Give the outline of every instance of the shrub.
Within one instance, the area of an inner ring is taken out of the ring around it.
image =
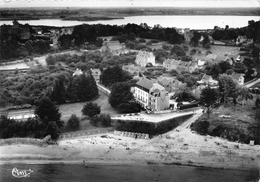
[[[197,132],[198,133],[202,135],[206,135],[208,132],[209,125],[210,125],[208,121],[206,120],[202,120],[204,121],[200,121],[198,122],[192,123],[191,128]]]
[[[192,55],[196,54],[197,50],[196,52],[196,49],[192,49],[191,51],[190,49],[190,55]]]
[[[171,46],[166,45],[162,45],[162,48],[165,50],[170,50],[171,48]]]
[[[90,102],[86,103],[83,107],[82,112],[83,115],[86,115],[90,117],[94,117],[95,115],[100,114],[101,110],[100,112],[100,106],[99,106],[95,103]]]
[[[79,128],[80,124],[80,119],[74,114],[72,114],[67,123],[67,127],[72,128],[70,129],[75,129]]]
[[[141,43],[145,43],[147,41],[143,38],[140,38],[139,41]]]
[[[96,126],[106,127],[110,127],[111,125],[112,120],[111,119],[110,114],[104,113],[97,115],[91,118],[90,123],[91,125]]]

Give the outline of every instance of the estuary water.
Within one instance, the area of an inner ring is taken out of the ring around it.
[[[189,28],[192,29],[213,29],[215,25],[224,28],[227,24],[230,27],[234,28],[247,26],[249,20],[260,21],[260,16],[214,16],[216,15],[208,16],[195,16],[187,15],[183,16],[171,15],[169,16],[130,16],[123,19],[104,20],[94,21],[64,21],[60,19],[52,19],[30,20],[20,20],[19,22],[22,24],[38,25],[53,26],[59,27],[68,26],[72,26],[79,25],[84,23],[89,24],[98,24],[121,25],[125,25],[129,23],[133,23],[139,25],[142,23],[147,23],[147,25],[152,27],[155,25],[159,24],[163,27]],[[6,24],[7,25],[11,25],[13,21],[0,21],[0,25]]]
[[[15,164],[0,164],[0,181],[3,182],[46,182],[78,182],[82,181],[87,182],[150,182],[154,181],[163,182],[241,182],[258,181],[258,170],[249,170],[245,171],[229,169],[217,169],[185,166],[167,165],[148,165],[106,164],[90,164],[87,169],[83,164]],[[18,171],[27,170],[33,171],[26,177],[17,178],[12,175],[12,171],[15,167]]]

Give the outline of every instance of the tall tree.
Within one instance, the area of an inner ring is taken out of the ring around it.
[[[193,35],[190,41],[190,44],[195,47],[198,46],[200,38],[201,38],[201,34],[199,32],[195,31],[193,31]]]
[[[206,107],[207,111],[206,111],[208,115],[209,117],[209,115],[212,111],[213,109],[217,107],[219,98],[219,96],[218,92],[214,89],[213,89],[208,86],[202,90],[200,97],[200,101],[203,106]]]
[[[116,108],[121,104],[125,103],[129,103],[130,101],[134,101],[134,97],[132,93],[130,91],[130,85],[127,83],[121,82],[123,83],[116,83],[112,88],[111,93],[109,97],[109,101],[110,105],[114,108]]]
[[[47,121],[60,121],[61,113],[59,112],[59,108],[54,105],[48,97],[43,97],[39,102],[38,106],[36,107],[35,114],[37,114],[41,120]]]
[[[247,87],[239,87],[238,90],[238,95],[242,100],[242,105],[244,106],[246,101],[253,99],[253,96],[249,91]]]
[[[205,33],[201,36],[203,36],[202,45],[204,48],[210,48],[210,41],[209,37],[207,33]]]
[[[230,75],[222,74],[223,75],[219,75],[218,80],[219,80],[220,92],[222,98],[222,102],[223,101],[225,105],[227,100],[228,97],[233,97],[231,98],[236,99],[237,95],[238,85],[232,78]]]
[[[63,80],[61,79],[57,79],[55,82],[55,84],[53,88],[52,95],[52,101],[59,103],[57,104],[62,104],[66,102],[66,91]]]
[[[123,82],[131,79],[131,75],[130,77],[129,74],[123,70],[118,66],[112,66],[114,67],[109,67],[105,70],[103,72],[101,78],[103,84],[107,86],[111,86],[116,83],[121,82]]]
[[[75,79],[73,79],[73,76],[70,80],[66,90],[66,99],[72,102],[77,101],[77,91],[76,87],[77,88],[76,86]]]

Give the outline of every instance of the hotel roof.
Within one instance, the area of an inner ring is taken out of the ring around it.
[[[142,79],[140,79],[136,84],[149,90],[153,87],[153,82],[151,80],[144,78]]]

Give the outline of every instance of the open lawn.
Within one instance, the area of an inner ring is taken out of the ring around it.
[[[232,122],[229,124],[234,124],[233,121],[237,122],[235,123],[236,125],[241,124],[250,124],[255,122],[254,117],[254,113],[252,109],[252,106],[248,105],[243,106],[239,105],[234,106],[233,103],[229,103],[224,107],[223,105],[218,109],[213,112],[210,116],[210,119],[208,120],[218,119],[227,124],[230,122]],[[207,117],[206,115],[205,117]]]
[[[254,118],[256,112],[253,107],[248,105],[242,106],[238,104],[235,107],[232,103],[228,103],[225,107],[223,105],[208,116],[205,112],[196,122],[191,125],[192,130],[194,130],[199,133],[203,135],[217,136],[235,142],[233,141],[249,144],[250,140],[254,140],[258,144],[260,143],[257,132],[258,129],[256,121]]]
[[[81,123],[81,129],[85,129],[90,127],[95,128],[89,125],[89,119],[84,116],[83,116],[81,111],[83,107],[86,102],[79,102],[77,103],[73,103],[60,105],[59,108],[60,111],[62,115],[61,118],[61,120],[65,121],[65,124],[73,113],[74,114],[82,120]],[[92,102],[99,104],[97,105],[101,106],[101,113],[108,113],[111,115],[117,114],[117,111],[111,107],[109,103],[108,102],[108,96],[103,93],[104,92],[99,92],[99,98],[98,98]]]
[[[81,110],[86,102],[80,102],[76,103],[73,103],[60,105],[59,108],[59,109],[62,114],[61,120],[67,121],[72,114],[76,114],[76,115],[81,118],[82,116],[83,118]],[[101,113],[109,113],[112,115],[117,114],[116,110],[113,109],[108,102],[108,96],[101,92],[99,92],[99,98],[98,98],[92,102],[99,104],[97,105],[101,106]]]

